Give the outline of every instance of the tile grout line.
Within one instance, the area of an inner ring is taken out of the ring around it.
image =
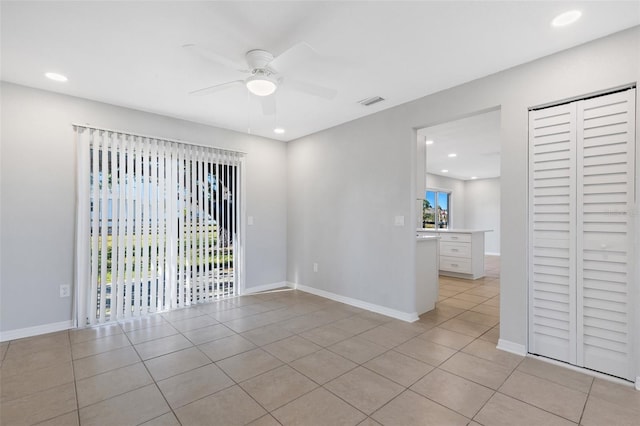
[[[170,411],[178,422],[180,425],[181,423],[177,416],[172,407],[169,403],[164,394],[159,387],[155,379],[149,370],[147,366],[139,353],[137,349],[127,334],[125,332],[125,336],[129,342],[131,346],[136,353],[140,359],[140,361],[147,372],[147,373],[151,379],[153,384],[162,397]],[[141,389],[149,385],[145,385],[133,390]],[[152,420],[153,419],[148,419],[142,422],[143,423]],[[156,417],[162,416],[167,413],[163,413]],[[126,392],[120,395],[128,393]]]
[[[582,420],[583,419],[587,404],[591,395],[591,393],[593,386],[595,382],[595,378],[592,378],[587,395],[587,397],[583,406],[579,420],[578,424],[581,424]]]

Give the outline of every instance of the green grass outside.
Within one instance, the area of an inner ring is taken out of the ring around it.
[[[196,257],[195,266],[196,270],[202,266],[204,270],[213,270],[221,268],[233,268],[233,246],[216,249],[217,237],[216,226],[209,226],[208,240],[204,241],[204,245],[209,247],[209,252],[207,257],[206,250],[201,250],[200,244],[202,240],[200,229],[196,230],[192,235],[195,234],[193,239],[196,250]],[[112,283],[112,262],[116,261],[113,255],[113,250],[112,235],[107,236],[107,260],[106,283]],[[138,238],[134,238],[132,242],[132,271],[135,272],[139,266],[139,251],[137,246]],[[148,244],[145,249],[148,261],[147,270],[147,275],[151,274],[152,269],[150,252],[152,239],[152,235],[148,234],[146,238]],[[182,269],[188,268],[192,261],[191,252],[189,259],[179,258],[178,260],[179,264]],[[125,254],[125,268],[129,259],[126,250],[127,244],[131,238],[125,236],[124,240]],[[98,259],[101,259],[102,253],[102,237],[98,237]],[[189,239],[185,237],[181,242],[183,250],[186,250]],[[98,283],[101,284],[101,262],[98,262]],[[187,236],[189,232],[185,231],[183,235]],[[200,265],[202,261],[205,265]]]

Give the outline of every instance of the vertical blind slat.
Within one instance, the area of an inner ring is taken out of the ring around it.
[[[166,209],[165,182],[165,144],[162,140],[158,147],[158,295],[157,310],[161,311],[165,309],[165,289],[167,281],[166,278],[165,249],[166,222],[165,213]]]
[[[90,290],[90,298],[92,302],[91,309],[88,314],[89,320],[89,324],[96,324],[96,311],[97,291],[99,258],[98,254],[99,246],[98,242],[99,224],[99,190],[100,186],[99,173],[99,154],[100,146],[99,141],[95,134],[97,132],[91,131],[92,149],[92,184],[91,188],[92,204],[92,233],[91,237],[92,245],[92,250],[91,254],[92,258]]]
[[[196,181],[198,177],[198,160],[195,152],[195,147],[191,146],[187,149],[189,156],[189,169],[190,173],[189,190],[189,210],[190,214],[189,239],[189,282],[188,288],[185,292],[188,296],[195,295],[194,289],[195,285],[194,278],[196,277],[195,270],[197,269],[198,261],[197,255],[198,253],[198,241],[197,239],[198,219],[196,207],[197,199]]]
[[[149,158],[150,160],[149,168],[150,172],[149,181],[150,205],[150,273],[151,297],[149,305],[149,311],[154,313],[157,309],[157,291],[158,287],[157,276],[157,254],[158,250],[157,241],[158,226],[157,221],[158,210],[157,177],[157,167],[158,163],[157,152],[157,140],[153,139],[151,142]]]
[[[201,187],[204,183],[204,161],[202,149],[198,149],[198,157],[200,160],[198,164],[198,228],[200,236],[200,245],[198,253],[200,254],[200,262],[198,262],[198,295],[196,299],[197,304],[201,302],[205,294],[205,284],[207,280],[206,272],[204,269],[204,264],[206,257],[204,233],[205,222],[204,219],[204,192]]]
[[[141,142],[139,137],[135,137],[135,158],[134,181],[135,189],[136,193],[134,206],[135,214],[135,232],[134,253],[135,258],[134,267],[134,303],[133,316],[137,317],[140,313],[141,299],[142,256],[142,248],[143,244],[142,239],[142,186],[143,188],[141,167],[142,151]]]
[[[126,261],[124,309],[124,318],[130,318],[132,311],[132,300],[133,278],[132,274],[133,268],[133,222],[132,218],[134,209],[133,175],[134,155],[134,145],[131,137],[126,136],[125,142],[127,146],[127,156],[126,183],[127,188],[126,223]]]
[[[141,251],[141,269],[142,309],[141,313],[148,312],[150,301],[150,281],[149,272],[150,264],[149,260],[150,250],[150,234],[149,236],[150,228],[150,195],[149,193],[150,189],[149,151],[150,145],[148,139],[142,145],[141,171],[142,187],[142,200],[141,212],[142,216]]]
[[[110,132],[109,136],[111,140],[110,163],[109,173],[111,177],[111,241],[112,245],[111,256],[111,263],[112,267],[111,272],[110,292],[109,296],[110,308],[109,316],[113,316],[117,312],[118,308],[117,304],[119,301],[117,294],[119,286],[117,282],[118,276],[118,249],[119,245],[118,236],[118,218],[119,192],[118,169],[118,140]]]
[[[176,210],[178,206],[178,202],[177,197],[169,197],[170,204],[168,221],[170,229],[169,245],[170,251],[168,266],[169,270],[170,293],[169,308],[175,308],[179,307],[178,301],[177,278],[177,270],[178,254],[177,250],[178,246],[178,220],[176,219],[181,217]],[[170,143],[171,153],[169,183],[171,192],[178,191],[177,167],[176,163],[179,159],[176,144]]]
[[[126,232],[126,194],[126,144],[122,140],[119,146],[118,159],[118,226],[117,274],[116,313],[115,318],[118,319],[122,318],[125,306],[123,301],[125,290],[125,260],[126,242],[125,238]]]
[[[221,274],[220,272],[221,258],[220,254],[222,245],[221,240],[221,209],[220,207],[222,203],[221,176],[222,172],[221,159],[220,153],[216,153],[217,160],[215,165],[216,171],[216,192],[215,192],[217,208],[216,209],[216,220],[215,218],[216,226],[216,262],[217,266],[216,271],[216,293],[217,297],[220,297],[221,291]]]
[[[108,197],[109,177],[108,173],[109,167],[107,163],[109,150],[107,132],[101,132],[101,148],[99,152],[99,177],[101,185],[100,214],[100,256],[99,277],[100,281],[99,286],[99,322],[104,322],[106,312],[105,308],[106,302],[107,259],[107,242],[108,234],[107,230],[108,222]]]
[[[207,274],[206,286],[205,301],[211,301],[212,291],[211,285],[212,281],[213,263],[212,261],[213,249],[212,245],[213,239],[211,214],[212,210],[211,195],[211,164],[212,162],[210,150],[205,150],[205,161],[206,165],[205,170],[205,180],[203,188],[203,196],[205,197],[203,201],[205,208],[207,212],[206,217],[206,251],[207,267],[206,276]]]
[[[224,254],[225,254],[223,263],[224,267],[225,285],[225,293],[230,292],[228,272],[229,268],[229,259],[228,255],[229,249],[229,231],[230,227],[229,218],[229,187],[230,183],[229,176],[229,154],[224,152],[225,163],[224,171],[225,179],[225,192],[224,190],[225,201],[223,205],[224,210],[224,214],[223,219],[225,223],[224,230],[225,228]]]
[[[233,191],[234,201],[233,199],[234,213],[234,241],[233,246],[234,254],[238,253],[240,245],[239,231],[240,227],[238,201],[237,197],[238,191],[238,174],[239,168],[237,155],[234,153],[234,182]],[[240,260],[236,254],[233,261],[234,277],[234,292],[238,293],[239,275],[239,270]]]
[[[184,205],[177,210],[180,212],[180,223],[183,223],[182,234],[179,238],[181,251],[181,261],[178,265],[182,264],[182,271],[177,273],[180,280],[180,286],[182,295],[189,286],[190,282],[189,270],[191,254],[191,201],[190,203],[191,195],[189,188],[191,180],[191,163],[186,156],[180,160],[180,164],[184,164],[185,173],[180,174],[181,182],[179,186],[180,190],[183,194]],[[186,147],[182,147],[181,151],[186,150]],[[184,180],[181,179],[184,175]]]

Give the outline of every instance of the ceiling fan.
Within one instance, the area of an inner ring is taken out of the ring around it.
[[[314,60],[318,56],[314,49],[306,43],[301,42],[288,49],[276,57],[270,52],[259,49],[249,50],[245,55],[246,64],[240,63],[194,44],[187,44],[182,47],[203,58],[249,76],[243,79],[239,79],[210,86],[190,92],[191,95],[207,95],[236,86],[244,85],[250,93],[262,98],[263,113],[268,114],[275,114],[275,103],[271,95],[281,87],[285,87],[314,96],[330,100],[336,96],[336,90],[291,77],[286,70],[296,63],[302,63]]]

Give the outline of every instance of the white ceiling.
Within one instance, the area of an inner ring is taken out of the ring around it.
[[[259,2],[136,2],[63,2],[1,1],[1,78],[7,81],[246,132],[250,123],[252,133],[288,141],[363,116],[640,24],[640,1],[503,1],[321,2],[311,1]],[[323,56],[320,62],[303,63],[286,71],[291,75],[338,89],[338,97],[329,101],[283,89],[276,92],[277,123],[287,130],[281,137],[272,133],[276,118],[262,115],[258,102],[248,100],[242,85],[207,97],[187,96],[188,91],[239,78],[238,74],[187,53],[181,46],[191,42],[241,62],[246,51],[260,47],[276,54],[301,41],[309,43]],[[576,8],[583,12],[583,18],[572,26],[559,29],[550,27],[550,22],[557,13]],[[64,73],[70,81],[58,84],[43,78],[44,71]],[[356,101],[378,95],[388,100],[370,107],[362,107]]]
[[[424,144],[426,140],[432,140],[433,144],[427,145],[426,156],[426,172],[438,175],[464,180],[468,180],[474,177],[479,179],[500,177],[500,110],[479,114],[469,117],[418,130],[419,141]],[[452,159],[448,154],[457,154]],[[442,172],[443,168],[449,172]]]

